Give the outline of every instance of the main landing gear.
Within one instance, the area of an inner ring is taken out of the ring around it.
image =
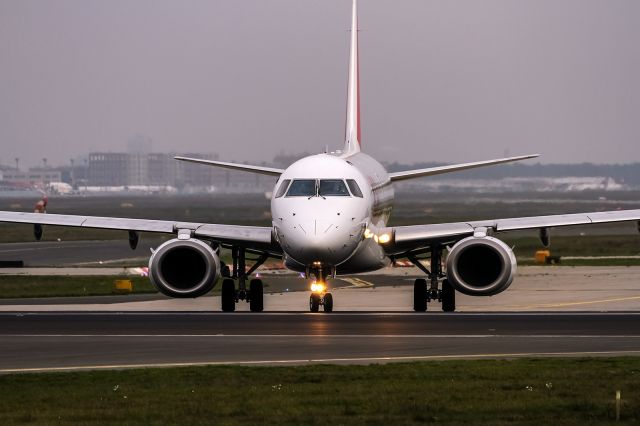
[[[446,274],[442,272],[441,262],[442,252],[442,248],[438,246],[431,247],[431,270],[428,270],[419,260],[415,255],[409,255],[407,256],[410,261],[427,275],[429,283],[424,279],[416,279],[414,283],[414,311],[419,312],[425,312],[429,302],[436,301],[441,302],[443,312],[455,312],[455,289],[446,278]],[[439,280],[443,277],[441,289],[439,289]]]
[[[246,271],[246,253],[244,248],[238,247],[232,248],[233,268],[233,272],[230,278],[226,272],[227,277],[223,279],[221,292],[222,308],[222,312],[231,312],[235,311],[235,305],[241,300],[248,302],[252,312],[262,312],[264,307],[263,302],[263,282],[259,279],[252,279],[249,284],[249,290],[246,286],[247,277],[251,275],[257,268],[263,264],[268,257],[268,254],[261,254],[256,261],[248,271]],[[238,279],[238,289],[236,289],[234,279]]]

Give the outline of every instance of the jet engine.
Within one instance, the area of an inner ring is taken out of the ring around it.
[[[172,239],[159,246],[152,255],[149,261],[149,275],[151,281],[158,291],[168,296],[178,298],[193,298],[201,296],[213,289],[220,275],[220,261],[218,256],[208,244],[200,240],[194,239]]]
[[[450,251],[447,260],[447,277],[450,283],[461,293],[476,296],[491,296],[506,290],[512,282],[516,272],[517,263],[513,251],[503,241],[487,236],[481,237],[468,237],[456,243]]]

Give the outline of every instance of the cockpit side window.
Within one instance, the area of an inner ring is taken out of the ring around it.
[[[304,196],[311,197],[316,195],[316,179],[297,179],[292,181],[286,196],[288,197],[295,196]]]
[[[351,192],[353,196],[361,198],[363,198],[363,194],[360,188],[355,180],[351,179],[347,179],[347,183]]]
[[[283,180],[276,193],[275,198],[279,198],[283,196],[288,188],[291,181],[290,179],[285,179],[287,180]]]
[[[318,194],[321,196],[350,196],[349,192],[343,180],[339,179],[322,179],[320,181]]]

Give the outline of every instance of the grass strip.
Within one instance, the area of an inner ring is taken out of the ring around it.
[[[556,425],[635,424],[640,420],[640,357],[618,358],[485,360],[402,363],[361,366],[318,365],[294,367],[257,367],[223,366],[5,375],[0,377],[0,424],[105,424],[151,425],[156,424],[286,424],[364,424],[373,425],[438,423],[443,424],[539,425],[543,422]],[[622,394],[620,422],[615,423],[615,393],[619,389]]]
[[[114,294],[113,288],[114,280],[119,279],[128,279],[132,281],[133,289],[132,293],[156,293],[157,291],[146,277],[132,276],[66,276],[0,275],[0,298],[20,298],[85,296],[108,295]]]

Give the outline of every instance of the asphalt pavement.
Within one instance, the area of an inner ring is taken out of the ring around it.
[[[331,314],[289,313],[201,313],[191,312],[169,313],[19,313],[0,313],[0,372],[65,370],[213,364],[278,365],[314,363],[370,363],[433,359],[505,358],[536,356],[607,356],[640,355],[640,313],[424,313],[335,313]]]

